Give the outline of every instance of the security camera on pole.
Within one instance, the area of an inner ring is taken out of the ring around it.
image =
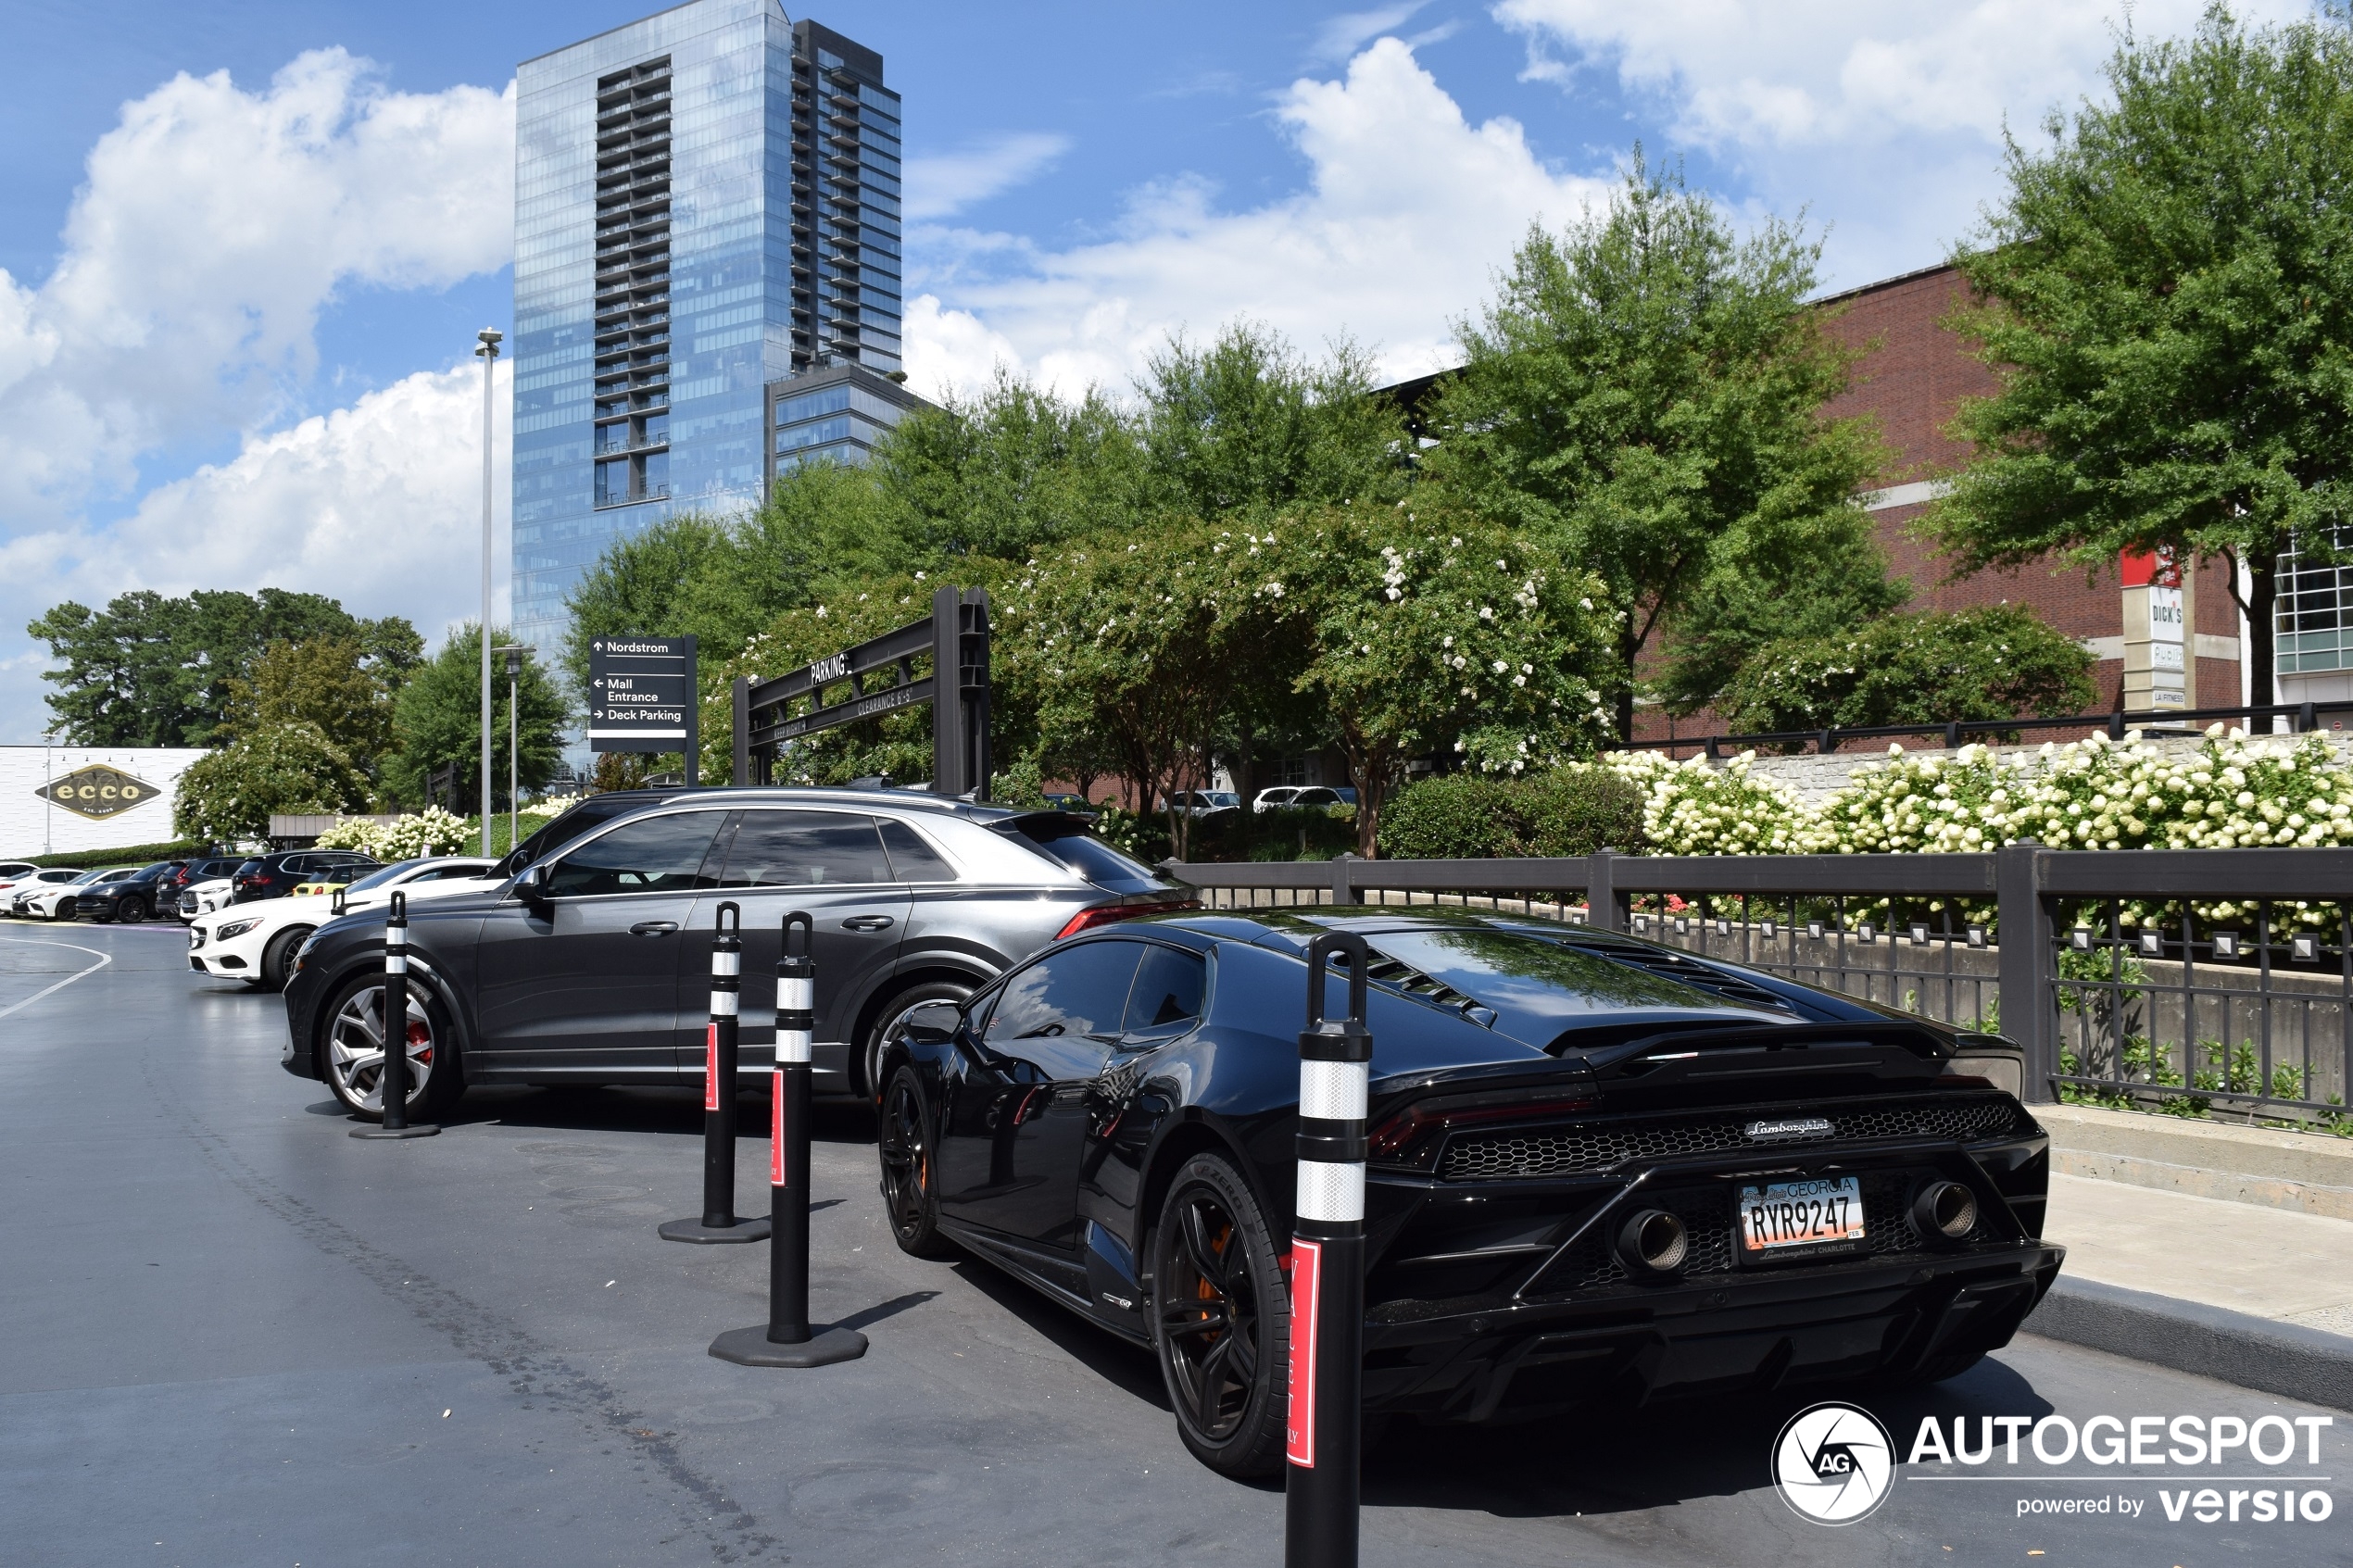
[[[739,1219],[734,1211],[741,949],[739,905],[728,900],[718,905],[711,964],[711,995],[706,1035],[704,1193],[700,1220],[678,1220],[663,1223],[657,1231],[663,1239],[698,1244],[745,1243],[767,1239],[773,1224],[769,1219]]]
[[[1366,1126],[1372,1038],[1365,1025],[1367,947],[1361,936],[1339,932],[1321,934],[1310,944],[1306,1026],[1300,1035],[1301,1079],[1296,1215],[1293,1230],[1292,1309],[1287,1432],[1286,1568],[1353,1568],[1358,1560],[1360,1485]],[[1337,952],[1348,969],[1348,1015],[1336,1022],[1324,1013],[1327,964]]]
[[[406,892],[395,890],[390,897],[385,933],[379,1088],[383,1110],[382,1123],[353,1128],[349,1135],[360,1139],[402,1139],[434,1135],[441,1130],[437,1125],[409,1123],[407,1112],[410,1088],[409,1048],[409,1000]]]
[[[813,926],[810,914],[797,910],[784,917],[782,957],[777,967],[775,1064],[772,1086],[772,1184],[771,1296],[769,1323],[721,1334],[709,1348],[711,1356],[745,1365],[798,1368],[821,1366],[862,1357],[869,1345],[863,1334],[838,1325],[812,1330],[808,1316],[811,1080],[813,1037],[814,966],[811,951]]]

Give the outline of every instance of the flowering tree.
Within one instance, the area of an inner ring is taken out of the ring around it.
[[[369,781],[348,756],[334,746],[314,724],[289,722],[258,727],[194,762],[181,777],[174,810],[175,830],[182,837],[214,842],[233,842],[267,838],[272,813],[334,813],[365,810],[370,796]]]
[[[1094,751],[1111,758],[1137,792],[1139,810],[1161,805],[1177,858],[1189,853],[1190,817],[1175,807],[1177,791],[1206,784],[1210,737],[1245,673],[1264,679],[1265,625],[1236,612],[1224,533],[1199,525],[1173,524],[1063,547],[1037,558],[1003,590],[993,618],[1005,687],[1033,709],[1044,754]]]
[[[1418,514],[1402,503],[1393,508],[1335,508],[1308,518],[1277,521],[1262,534],[1244,530],[1214,543],[1235,588],[1226,613],[1262,624],[1258,644],[1292,660],[1292,685],[1322,707],[1336,729],[1358,795],[1358,852],[1375,855],[1383,793],[1413,756],[1449,750],[1478,771],[1516,774],[1589,751],[1605,732],[1608,716],[1597,679],[1611,648],[1610,621],[1594,605],[1603,589],[1592,576],[1564,569],[1523,534],[1462,516]]]

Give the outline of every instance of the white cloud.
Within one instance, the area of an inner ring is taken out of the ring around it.
[[[2002,128],[2032,141],[2045,115],[2103,94],[2101,69],[2127,23],[2143,38],[2179,35],[2192,29],[2206,0],[1666,0],[1632,6],[1596,0],[1498,0],[1492,15],[1529,40],[1529,77],[1554,81],[1574,93],[1580,69],[1613,72],[1624,86],[1665,107],[1671,139],[1711,150],[1760,204],[1789,213],[1803,206],[1836,226],[1828,270],[1847,285],[1934,263],[1974,228],[1982,205],[1999,197]],[[2256,21],[2305,14],[2302,0],[2243,0],[2238,12]]]
[[[1604,195],[1606,182],[1552,169],[1533,153],[1519,124],[1503,117],[1474,126],[1402,42],[1382,38],[1351,61],[1343,81],[1299,80],[1277,101],[1277,116],[1311,168],[1302,193],[1244,212],[1219,212],[1202,182],[1180,179],[1149,189],[1134,201],[1115,239],[1050,252],[1003,235],[935,230],[919,233],[917,255],[936,258],[909,313],[910,376],[920,390],[975,384],[1000,360],[1072,389],[1092,382],[1121,389],[1172,331],[1205,335],[1239,314],[1270,323],[1310,350],[1345,331],[1377,352],[1386,373],[1410,376],[1451,362],[1450,319],[1476,307],[1531,221],[1559,226]]]
[[[1309,57],[1319,64],[1337,65],[1347,60],[1365,43],[1391,32],[1425,7],[1428,0],[1400,0],[1394,3],[1362,11],[1337,14],[1323,21],[1310,47]]]
[[[911,221],[944,218],[1023,183],[1043,171],[1072,144],[1069,138],[1059,133],[1005,133],[954,153],[910,158],[907,164],[905,215]]]
[[[64,230],[64,249],[52,276],[33,288],[0,271],[0,514],[15,526],[69,519],[89,496],[127,487],[138,454],[174,436],[257,427],[285,410],[287,392],[315,369],[318,314],[346,285],[438,286],[503,265],[511,256],[513,98],[466,85],[427,95],[387,92],[368,63],[333,48],[300,55],[258,93],[238,88],[224,71],[199,79],[182,74],[123,107],[119,124],[96,143]]]
[[[2145,37],[2183,33],[2196,21],[2202,0],[1660,0],[1638,7],[1591,0],[1500,0],[1495,17],[1532,40],[1534,75],[1561,77],[1562,66],[1541,51],[1548,44],[1566,46],[1588,64],[1613,67],[1627,84],[1668,94],[1680,113],[1681,133],[1714,145],[1745,139],[1780,144],[1822,143],[1889,132],[1963,133],[1991,142],[2005,118],[2028,130],[2052,107],[2068,107],[2099,87],[2099,69],[2127,20]],[[2257,0],[2242,11],[2285,15],[2304,8],[2276,0]]]
[[[478,617],[482,486],[482,377],[476,364],[418,373],[359,398],[353,406],[246,441],[239,455],[148,492],[131,517],[103,531],[67,527],[27,533],[0,544],[0,581],[45,585],[40,607],[67,596],[95,606],[135,585],[176,595],[196,587],[281,587],[326,593],[360,615],[406,614],[432,641],[451,622]],[[501,360],[493,396],[495,617],[507,614],[510,363]],[[0,734],[30,741],[47,721],[46,710],[20,679],[0,699]],[[36,653],[0,656],[0,671],[44,664]],[[0,628],[13,643],[21,627]]]

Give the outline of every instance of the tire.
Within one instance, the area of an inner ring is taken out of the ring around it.
[[[326,1022],[317,1054],[321,1074],[336,1099],[353,1115],[365,1121],[382,1121],[380,1090],[383,980],[380,973],[363,973],[339,986],[325,1012]],[[463,1089],[462,1072],[450,1022],[437,999],[412,978],[409,988],[411,1076],[409,1117],[412,1123],[436,1121],[454,1104]]]
[[[120,901],[114,917],[119,923],[132,924],[144,922],[149,916],[149,911],[144,899],[136,896],[129,896]]]
[[[935,980],[917,984],[895,995],[875,1013],[875,1021],[861,1047],[856,1090],[879,1103],[881,1097],[880,1071],[884,1048],[910,1010],[927,1002],[950,1001],[961,1004],[970,997],[974,987],[958,982]]]
[[[258,984],[265,992],[282,991],[291,977],[294,954],[314,928],[292,927],[273,937],[265,948],[260,961]]]
[[[74,907],[69,901],[60,900],[48,918],[54,922],[72,922],[76,917]]]
[[[882,1103],[878,1143],[881,1163],[881,1186],[894,1239],[903,1253],[932,1261],[953,1256],[957,1250],[939,1232],[935,1171],[934,1122],[918,1076],[912,1068],[901,1066],[892,1077]]]
[[[1171,1185],[1152,1242],[1152,1322],[1157,1357],[1184,1445],[1206,1466],[1233,1479],[1260,1478],[1277,1474],[1282,1467],[1290,1301],[1273,1241],[1248,1185],[1231,1163],[1218,1155],[1202,1155],[1186,1161]]]

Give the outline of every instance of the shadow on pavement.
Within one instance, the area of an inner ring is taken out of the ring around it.
[[[2053,1406],[2006,1363],[1989,1360],[1965,1375],[1925,1388],[1887,1395],[1832,1384],[1754,1395],[1667,1402],[1629,1411],[1594,1409],[1528,1423],[1470,1426],[1396,1423],[1365,1458],[1364,1497],[1367,1503],[1484,1512],[1503,1519],[1641,1512],[1704,1497],[1730,1496],[1770,1484],[1768,1452],[1781,1425],[1796,1411],[1827,1399],[1856,1404],[1877,1415],[1894,1437],[1901,1458],[1924,1415],[2044,1414]]]
[[[964,1281],[1010,1315],[1015,1317],[1108,1384],[1164,1412],[1171,1411],[1158,1369],[1150,1351],[1087,1322],[985,1262],[964,1256],[951,1265]]]

